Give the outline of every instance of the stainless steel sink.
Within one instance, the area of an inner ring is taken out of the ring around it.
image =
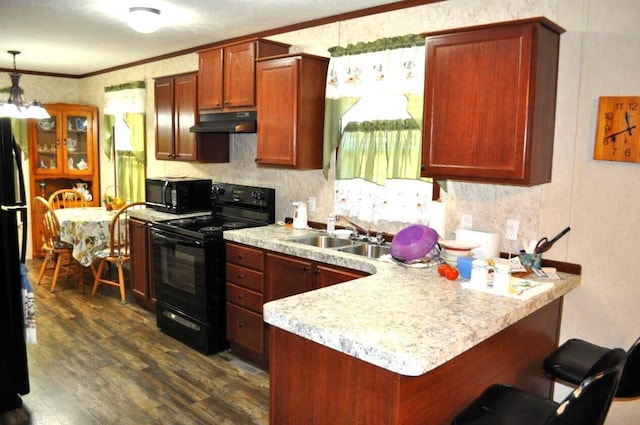
[[[336,249],[342,252],[350,253],[375,259],[380,257],[390,252],[390,246],[385,245],[365,244],[358,244]]]
[[[290,241],[312,246],[323,248],[333,248],[349,246],[354,242],[348,239],[343,239],[331,236],[323,235],[312,235],[291,239]]]

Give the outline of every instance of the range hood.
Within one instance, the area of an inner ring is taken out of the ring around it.
[[[244,112],[234,112],[214,113],[200,114],[199,124],[190,128],[190,132],[199,133],[255,133],[256,129],[257,111],[246,111]]]

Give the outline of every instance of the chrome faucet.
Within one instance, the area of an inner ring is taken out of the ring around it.
[[[342,220],[351,228],[353,232],[352,237],[354,239],[359,239],[359,234],[363,234],[366,241],[370,241],[370,231],[358,225],[352,221],[348,218],[342,215],[336,215],[336,221]]]

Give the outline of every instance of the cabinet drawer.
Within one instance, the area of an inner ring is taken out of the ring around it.
[[[232,341],[258,353],[262,353],[264,348],[263,342],[264,340],[264,329],[262,316],[258,314],[237,306],[227,302],[227,338]]]
[[[263,299],[262,294],[240,287],[230,283],[227,283],[226,288],[226,300],[259,313],[262,313]]]
[[[262,250],[248,247],[231,243],[227,243],[226,254],[226,261],[261,271],[264,271],[264,255]]]
[[[227,281],[256,291],[262,293],[263,291],[263,273],[261,272],[250,269],[233,264],[227,262],[226,267],[226,271]]]

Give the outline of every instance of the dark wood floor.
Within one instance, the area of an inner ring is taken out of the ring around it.
[[[101,287],[96,297],[90,295],[90,285],[80,294],[74,280],[61,279],[54,293],[49,292],[50,277],[45,277],[41,286],[35,287],[37,343],[28,345],[31,392],[23,397],[23,408],[0,416],[0,425],[27,424],[50,425],[126,424],[268,424],[268,374],[240,361],[228,352],[210,356],[204,356],[158,331],[155,325],[155,316],[133,303],[121,304],[116,288]],[[41,264],[39,260],[30,260],[27,264],[33,282]]]

